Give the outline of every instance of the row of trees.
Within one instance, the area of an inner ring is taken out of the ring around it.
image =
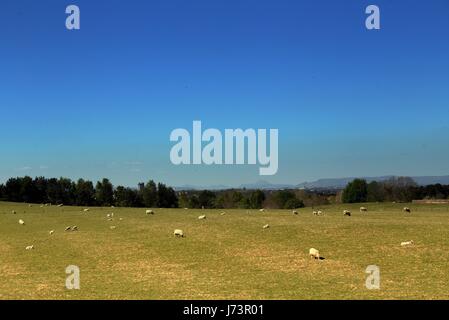
[[[141,188],[137,189],[127,187],[119,186],[115,188],[108,179],[103,179],[94,185],[91,181],[80,179],[76,182],[66,178],[51,178],[37,177],[33,179],[27,176],[25,177],[11,178],[4,185],[0,184],[0,199],[15,202],[40,203],[47,203],[84,206],[109,206],[113,205],[117,206],[138,207],[162,207],[167,208],[178,207],[178,199],[175,191],[171,188],[161,183],[156,184],[154,181],[150,181]]]
[[[181,192],[179,196],[179,204],[181,207],[196,208],[230,208],[253,209],[259,209],[267,206],[272,208],[291,209],[304,207],[304,202],[298,198],[294,191],[288,190],[275,191],[249,190],[230,190],[214,191],[205,190],[201,191],[189,191]]]
[[[398,201],[399,202],[409,202],[415,199],[449,199],[449,185],[444,185],[438,184],[423,186],[418,186],[412,178],[406,177],[394,177],[385,181],[377,182],[376,180],[369,183],[363,179],[356,179],[349,183],[343,191],[341,197],[341,201],[344,203],[369,202]]]

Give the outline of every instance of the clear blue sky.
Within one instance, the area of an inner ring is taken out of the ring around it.
[[[170,132],[176,128],[191,128],[193,120],[201,120],[206,128],[279,128],[279,172],[274,176],[261,178],[274,183],[295,183],[324,177],[395,175],[449,175],[449,0],[420,1],[348,0],[341,1],[181,0],[140,1],[48,0],[44,1],[2,0],[0,6],[0,182],[10,177],[22,175],[97,179],[108,176],[114,184],[134,185],[150,178],[173,185],[191,184],[200,185],[217,184],[236,185],[260,180],[257,166],[174,166],[169,162]],[[68,31],[65,27],[65,6],[77,4],[81,11],[81,31]],[[365,28],[365,7],[370,4],[379,5],[381,12],[381,30],[369,31]]]

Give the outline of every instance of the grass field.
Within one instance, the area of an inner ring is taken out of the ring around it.
[[[145,209],[119,208],[92,208],[85,214],[80,207],[43,207],[32,205],[0,202],[0,299],[449,299],[449,205],[406,205],[412,208],[412,215],[402,213],[403,204],[365,204],[369,213],[360,213],[357,205],[323,206],[325,216],[313,216],[311,208],[300,209],[297,216],[286,210],[224,210],[227,215],[220,215],[221,210],[154,209],[155,215],[145,215]],[[69,290],[65,288],[65,268],[69,265],[79,266],[81,274],[81,290]],[[379,290],[369,290],[365,288],[366,268],[369,264],[380,266],[381,286]],[[309,259],[308,250],[312,247],[319,249],[325,260]],[[184,230],[186,238],[175,238],[172,231],[177,228]],[[416,245],[402,248],[399,243],[412,239]],[[65,226],[77,225],[80,231],[64,232]],[[352,209],[352,217],[343,217],[342,209]],[[114,221],[108,221],[105,215],[114,211]],[[207,214],[205,221],[196,219],[201,214]],[[24,250],[27,245],[34,245],[34,250]],[[262,229],[263,224],[270,224],[270,229]],[[18,223],[19,218],[26,222],[23,226]],[[49,235],[49,230],[55,230],[54,235]]]

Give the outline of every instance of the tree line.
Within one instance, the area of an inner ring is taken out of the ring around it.
[[[389,179],[381,182],[375,181],[368,183],[363,179],[355,179],[346,186],[341,195],[341,202],[346,203],[371,202],[382,202],[387,201],[408,202],[419,199],[449,199],[449,185],[436,184],[424,186],[418,186],[412,178],[408,177],[393,177]]]
[[[109,180],[105,178],[98,182],[94,185],[92,181],[81,179],[75,182],[67,178],[51,178],[39,177],[33,178],[26,176],[24,177],[11,178],[4,184],[0,184],[0,200],[15,202],[38,203],[46,203],[70,205],[85,206],[108,206],[137,207],[154,207],[173,208],[178,207],[178,199],[176,193],[173,188],[169,187],[162,183],[157,184],[151,180],[145,184],[141,184],[139,188],[132,188],[121,186],[114,187]]]

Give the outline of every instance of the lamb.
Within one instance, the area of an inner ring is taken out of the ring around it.
[[[360,207],[360,212],[367,212],[367,208],[365,207]]]
[[[415,244],[414,243],[414,241],[412,240],[409,241],[401,242],[401,246],[407,246]]]
[[[263,226],[263,229],[268,229],[270,227],[269,224],[267,224]]]
[[[24,249],[29,250],[33,250],[34,249],[34,245],[29,245],[31,246],[28,246]]]
[[[320,254],[318,250],[314,248],[310,248],[309,250],[309,254],[310,258],[319,259],[320,259]]]
[[[411,213],[411,209],[407,207],[405,207],[404,206],[403,211],[407,213]]]
[[[19,220],[19,224],[21,225],[25,225],[25,224],[24,220],[20,219]]]
[[[174,236],[179,237],[184,237],[184,235],[183,230],[179,229],[175,229],[174,232]]]
[[[200,220],[207,218],[206,217],[206,215],[202,215],[197,218]]]
[[[344,216],[351,216],[351,212],[348,210],[344,210],[343,212]]]
[[[147,210],[146,209],[146,214],[154,214],[153,210],[149,210],[151,209]]]

